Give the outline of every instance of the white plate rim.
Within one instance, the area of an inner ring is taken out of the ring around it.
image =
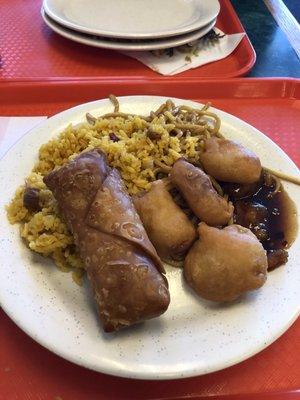
[[[210,16],[201,20],[197,23],[192,24],[188,27],[171,30],[168,32],[154,32],[146,34],[136,33],[125,33],[109,32],[104,30],[98,29],[93,29],[79,25],[61,17],[54,12],[49,5],[47,0],[43,0],[43,6],[47,14],[55,21],[59,24],[73,30],[92,35],[108,37],[114,38],[133,39],[137,39],[165,38],[182,34],[186,34],[199,29],[210,23],[215,20],[220,12],[220,4],[218,0],[210,0],[210,3],[214,5],[212,7],[214,10],[210,15]]]
[[[256,354],[270,345],[286,331],[290,327],[300,314],[300,305],[299,303],[293,312],[277,332],[273,334],[266,340],[245,354],[242,354],[240,357],[221,362],[219,365],[209,369],[203,370],[203,366],[199,366],[199,368],[176,373],[173,372],[168,374],[158,375],[154,373],[145,372],[141,370],[136,372],[124,370],[120,371],[110,366],[102,365],[100,369],[98,365],[93,365],[77,358],[63,349],[58,350],[53,344],[46,341],[30,329],[22,316],[16,316],[13,311],[7,308],[5,300],[0,290],[0,304],[8,316],[25,332],[40,344],[54,353],[74,363],[94,370],[112,375],[130,378],[141,379],[174,379],[190,377],[204,374],[220,370],[231,366],[241,362]],[[52,117],[27,133],[10,149],[4,154],[0,161],[0,165],[5,163],[7,156],[14,151],[17,146],[21,146],[24,141],[37,130],[41,129],[41,126],[61,120],[63,116],[68,118],[76,115],[83,110],[98,108],[108,103],[108,99],[103,99],[81,104],[70,109],[64,111]],[[236,117],[218,109],[212,108],[212,111],[217,112],[221,119],[229,118],[236,123],[240,123],[246,128],[250,128],[259,138],[264,140],[274,148],[289,164],[294,173],[300,175],[299,169],[289,158],[278,145],[277,145],[269,138],[252,126]],[[161,102],[171,97],[139,95],[141,96],[130,96],[118,97],[121,103],[134,99],[134,101],[142,100],[157,101]],[[185,104],[193,106],[201,104],[192,101],[175,98],[170,98],[179,104]],[[70,119],[66,119],[64,126],[70,123]]]
[[[179,46],[201,38],[215,26],[216,20],[214,20],[206,26],[198,31],[186,34],[181,37],[173,37],[169,39],[154,40],[151,42],[145,43],[117,42],[107,40],[107,38],[95,37],[75,31],[73,31],[60,25],[56,22],[51,20],[44,9],[41,9],[41,14],[46,25],[56,33],[63,37],[78,43],[100,48],[125,51],[147,51],[165,49]]]

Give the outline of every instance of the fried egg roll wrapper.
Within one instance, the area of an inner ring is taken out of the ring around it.
[[[109,234],[112,234],[128,240],[141,247],[153,260],[160,272],[165,273],[162,263],[154,247],[148,237],[144,227],[131,199],[127,193],[117,170],[112,169],[105,180],[102,189],[97,191],[93,202],[87,215],[86,221],[88,225]]]
[[[110,332],[159,316],[168,308],[170,299],[166,278],[162,275],[163,269],[161,262],[153,246],[149,240],[138,215],[117,171],[108,167],[104,153],[96,150],[83,153],[61,168],[50,173],[44,180],[46,184],[53,192],[61,211],[74,235],[75,241],[85,265],[88,277],[94,293],[99,315],[105,331]]]

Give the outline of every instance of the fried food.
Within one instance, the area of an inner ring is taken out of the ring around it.
[[[134,198],[134,203],[148,235],[159,255],[164,261],[169,262],[172,260],[181,260],[195,240],[197,236],[195,227],[178,205],[173,200],[171,195],[167,189],[165,184],[161,179],[152,183],[150,191]]]
[[[144,229],[130,197],[127,193],[118,172],[108,166],[105,155],[100,151],[94,150],[83,153],[64,166],[46,176],[44,180],[46,184],[53,192],[62,213],[74,235],[75,242],[78,247],[86,268],[89,281],[93,289],[99,315],[105,331],[110,332],[158,316],[167,310],[170,301],[167,282],[162,274],[163,268],[160,260]]]
[[[244,184],[248,184],[256,182],[260,179],[262,169],[260,161],[258,157],[255,153],[236,142],[215,137],[211,137],[205,141],[205,149],[199,156],[202,164],[206,173],[221,181],[239,183]]]
[[[212,226],[221,226],[227,224],[233,214],[233,205],[230,203],[216,192],[208,176],[200,169],[183,159],[179,159],[174,164],[169,177],[179,190],[194,213],[200,220]]]
[[[266,252],[259,241],[250,230],[239,225],[232,225],[222,229],[207,226],[205,223],[200,223],[198,230],[200,238],[191,248],[185,260],[184,267],[184,275],[187,282],[195,291],[199,296],[205,299],[217,302],[228,302],[234,300],[247,291],[258,289],[266,282],[268,266]]]

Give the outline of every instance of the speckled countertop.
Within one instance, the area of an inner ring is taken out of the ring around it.
[[[255,49],[257,56],[257,62],[248,76],[253,77],[300,77],[300,61],[284,33],[279,27],[262,0],[231,0],[232,3]],[[286,2],[288,8],[292,4],[300,0],[290,0]],[[300,14],[300,6],[298,2],[298,15],[294,15],[297,19]]]

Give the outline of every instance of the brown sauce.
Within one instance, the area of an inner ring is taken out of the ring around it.
[[[291,245],[295,239],[297,234],[297,214],[295,205],[281,185],[279,191],[274,194],[276,183],[268,174],[264,173],[259,183],[252,185],[222,184],[224,192],[228,195],[235,208],[234,222],[250,229],[258,238],[267,252],[268,256],[269,270],[273,269],[285,263],[288,257],[287,250]]]

